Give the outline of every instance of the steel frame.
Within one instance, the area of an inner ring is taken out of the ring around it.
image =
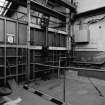
[[[32,0],[30,0],[31,9],[45,14],[49,16],[51,16],[59,19],[63,21],[67,20],[66,19],[66,16],[65,15],[61,13],[51,9],[47,7],[36,2]],[[21,2],[20,2],[16,0],[7,0],[16,4],[17,2],[17,5],[20,5],[24,7],[27,7],[27,3],[26,0],[24,0]]]

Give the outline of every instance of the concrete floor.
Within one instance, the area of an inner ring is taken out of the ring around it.
[[[11,81],[8,83],[12,85],[10,85],[11,87],[13,92],[11,92],[13,93],[8,96],[3,97],[5,101],[6,100],[8,103],[9,101],[8,105],[57,105],[55,104],[54,103],[49,101],[50,100],[46,100],[41,97],[39,97],[39,96],[32,93],[24,89],[23,90],[23,85],[17,85],[17,84],[14,80],[12,81]],[[13,101],[17,101],[15,100],[20,99],[22,100],[17,104],[13,104],[12,100]]]
[[[72,71],[68,71],[66,74],[66,103],[73,105],[105,105],[105,97],[98,96],[100,95],[99,94],[96,89],[95,89],[91,83],[88,78],[82,77],[77,76],[77,73]],[[63,79],[51,78],[51,79],[46,81],[40,80],[30,84],[31,87],[42,91],[47,94],[54,97],[58,98],[58,99],[63,101]],[[91,78],[91,79],[100,90],[104,96],[105,96],[105,81]]]

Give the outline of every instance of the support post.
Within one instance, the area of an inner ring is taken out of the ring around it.
[[[63,90],[63,97],[64,95],[63,99],[65,103],[66,101],[66,70],[64,70],[64,80],[63,78],[64,82],[63,87],[64,85]]]
[[[45,32],[46,30],[46,36],[45,34],[46,39],[44,40],[46,41],[45,44],[47,48],[48,44],[48,27],[47,25]]]
[[[27,79],[27,83],[29,81],[30,77],[30,24],[31,20],[30,13],[30,0],[27,0],[27,19],[28,17],[27,21],[28,20],[27,33],[27,57],[28,55],[27,59],[28,63],[27,61],[27,72],[28,70]]]
[[[71,46],[71,29],[70,16],[70,10],[68,9],[66,9],[67,16],[66,17],[66,31],[68,35],[67,38],[67,46],[68,54],[70,54]]]
[[[63,81],[63,101],[66,102],[66,70],[63,69],[64,74]],[[64,61],[62,60],[67,58],[65,57],[61,57],[59,58],[59,62],[58,75],[58,79],[60,75],[60,71],[61,61]]]
[[[58,74],[58,80],[60,77],[60,71],[61,61],[59,57],[59,63]]]
[[[6,58],[7,54],[6,51],[7,53],[6,49],[7,51],[6,40],[6,18],[4,21],[4,38],[5,42],[4,53],[4,67],[5,65],[4,70],[4,84],[6,84],[7,78],[7,67]]]

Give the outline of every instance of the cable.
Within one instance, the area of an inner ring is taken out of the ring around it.
[[[88,25],[93,24],[94,24],[99,22],[105,19],[105,16],[101,17],[103,18],[98,19],[94,19],[87,21],[89,22],[83,23],[82,24],[90,24]],[[81,24],[80,22],[79,24],[75,24],[77,25],[81,25]]]
[[[104,16],[100,19],[93,19],[90,21],[88,21],[88,24],[93,24],[101,21],[105,19],[105,16]]]

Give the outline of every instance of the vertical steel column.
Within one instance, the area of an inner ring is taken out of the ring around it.
[[[35,64],[32,65],[34,65],[33,70],[34,75],[33,73],[34,76],[35,77],[33,77],[35,81],[36,77],[36,68]],[[35,58],[36,60],[35,54],[36,54],[34,50],[33,55],[34,58],[33,59],[34,62],[33,63],[35,63]]]
[[[63,101],[66,102],[66,70],[63,69],[64,74],[63,81]],[[60,57],[59,60],[59,67],[58,76],[60,76],[60,73],[61,61],[65,61],[63,60],[67,58],[65,57]]]
[[[70,54],[71,46],[70,42],[71,44],[71,22],[70,9],[67,9],[66,12],[67,13],[66,20],[66,31],[68,35],[67,37],[68,41],[68,48],[67,51],[68,49],[68,54]],[[66,70],[64,70],[64,81],[63,94],[64,98],[63,96],[64,102],[66,102]],[[67,65],[67,60],[66,62],[66,67]]]
[[[47,25],[45,32],[46,30],[46,36],[45,34],[46,39],[45,37],[46,42],[45,40],[45,45],[48,46],[48,27]]]
[[[63,99],[65,103],[66,101],[66,70],[62,70],[64,71],[64,79],[62,80],[64,80],[63,84],[64,82],[63,87],[64,85],[63,90]]]
[[[73,25],[71,25],[70,28],[71,40],[71,51],[70,49],[71,53],[71,57],[74,58],[75,45],[74,38],[73,29]],[[71,13],[70,15],[70,19],[72,17],[73,13]]]
[[[58,80],[60,77],[60,71],[61,63],[61,59],[59,57],[59,63],[58,74]]]
[[[6,69],[7,71],[6,58],[6,18],[4,21],[4,39],[5,43],[4,47],[5,45],[4,50],[4,67],[5,65],[4,70],[4,74],[5,76],[4,81],[5,85],[6,83],[7,78],[6,80],[7,76],[7,72]]]
[[[27,66],[28,71],[27,78],[29,82],[30,76],[30,24],[31,20],[30,11],[30,0],[27,0],[27,15],[28,19],[26,20],[28,20],[27,33],[27,49],[28,53],[27,54],[28,57],[27,58],[28,61],[26,62],[28,63]]]
[[[70,10],[68,9],[66,9],[67,16],[65,17],[67,17],[66,20],[66,31],[68,35],[67,37],[67,41],[68,45],[67,46],[68,53],[69,55],[71,48],[71,44],[70,46],[71,42],[71,28],[70,17],[71,19],[70,14]]]
[[[18,59],[19,61],[18,56],[18,20],[16,23],[16,80],[18,83]]]

